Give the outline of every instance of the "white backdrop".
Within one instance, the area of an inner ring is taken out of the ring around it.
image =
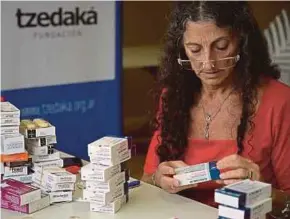
[[[9,90],[13,89],[65,84],[72,83],[111,80],[115,78],[115,2],[103,2],[99,1],[95,2],[61,2],[56,1],[46,2],[41,1],[27,2],[7,2],[1,2],[2,6],[2,64],[1,68],[2,72],[2,90]],[[64,26],[66,25],[52,26],[47,17],[53,15],[53,23],[57,25],[60,15],[56,15],[61,10],[62,21],[70,15],[74,18],[65,22],[77,22],[76,16],[76,7],[79,7],[79,17],[83,13],[85,22],[90,16],[90,20],[91,25],[84,25],[79,19],[79,25]],[[18,27],[20,16],[15,14],[19,8],[22,14],[20,26],[35,26],[33,27]],[[97,13],[97,24],[94,23]],[[39,26],[37,22],[43,25],[48,27]]]
[[[107,1],[45,1],[27,1],[9,2],[1,2],[2,46],[2,63],[1,70],[2,76],[1,87],[1,95],[20,109],[22,119],[44,118],[55,125],[57,134],[57,149],[84,159],[88,159],[87,150],[87,144],[105,135],[111,135],[118,136],[122,135],[121,70],[122,66],[121,47],[121,2]]]

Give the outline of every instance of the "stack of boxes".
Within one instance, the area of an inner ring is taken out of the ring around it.
[[[219,204],[218,213],[219,211],[219,219],[265,219],[267,213],[269,213],[272,209],[271,188],[271,184],[264,183],[259,181],[254,181],[247,179],[224,187],[220,189],[215,189],[215,202]],[[176,173],[173,177],[179,181],[180,186],[189,185],[214,180],[220,179],[220,172],[216,165],[216,161],[212,162],[204,163],[183,167],[174,169]]]
[[[27,150],[31,156],[32,160],[33,170],[34,171],[32,179],[34,185],[40,188],[44,193],[49,195],[50,199],[50,203],[61,202],[68,202],[72,201],[72,195],[75,188],[76,176],[66,171],[63,167],[63,160],[62,160],[59,152],[55,150],[56,138],[56,134],[55,127],[46,120],[37,118],[32,120],[21,120],[20,128],[20,132],[25,136],[25,145]]]
[[[73,174],[67,171],[63,168],[57,167],[45,167],[35,166],[34,171],[33,177],[34,185],[40,188],[45,193],[49,195],[50,199],[50,203],[64,202],[68,202],[72,201],[73,197],[73,192],[75,188],[76,179],[76,175]]]
[[[219,205],[218,211],[220,219],[262,219],[266,218],[266,214],[272,210],[271,185],[269,184],[258,181],[253,181],[248,179],[224,187],[215,191],[215,200]]]
[[[48,195],[42,194],[39,188],[29,185],[32,181],[31,160],[28,153],[25,149],[25,142],[24,137],[20,132],[20,110],[9,102],[0,102],[1,106],[1,162],[1,208],[7,209],[24,213],[32,213],[46,207],[50,204]]]
[[[54,148],[56,143],[57,143],[56,138],[56,134],[55,127],[48,122],[42,119],[37,119],[31,120],[25,119],[27,120],[21,120],[20,127],[20,131],[25,137],[25,144],[26,148],[32,159],[33,167],[52,167],[54,166],[59,167],[63,167],[63,161],[60,156],[60,152],[56,152]]]
[[[13,179],[6,179],[1,182],[1,208],[7,209],[28,214],[38,211],[50,205],[49,197],[47,194],[41,193],[41,190],[39,188],[32,185],[26,184]]]
[[[0,102],[1,106],[1,115],[0,113],[1,120],[1,163],[0,161],[1,169],[1,180],[10,179],[14,179],[24,183],[32,183],[32,177],[30,168],[31,166],[31,162],[29,162],[29,157],[27,152],[25,149],[24,136],[19,132],[20,118],[20,110],[13,105],[9,102]]]
[[[85,183],[85,188],[83,191],[83,200],[89,202],[91,211],[107,213],[116,213],[128,200],[128,187],[129,173],[125,166],[125,162],[131,158],[131,138],[104,137],[88,145],[88,152],[91,163],[88,164],[81,168],[81,178]]]

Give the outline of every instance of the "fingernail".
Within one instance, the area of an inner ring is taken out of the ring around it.
[[[223,174],[224,173],[220,174],[220,178],[222,178],[222,179],[226,176]]]

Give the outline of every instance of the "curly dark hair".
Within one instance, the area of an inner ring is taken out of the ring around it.
[[[181,41],[185,28],[186,21],[210,21],[215,23],[219,27],[228,27],[239,36],[240,59],[235,68],[235,73],[233,83],[234,88],[241,94],[242,106],[242,114],[240,119],[240,123],[237,128],[237,137],[238,153],[243,152],[243,144],[244,138],[248,125],[250,125],[249,134],[254,128],[254,124],[251,119],[254,115],[258,97],[258,93],[257,89],[263,77],[278,79],[280,76],[280,72],[275,65],[272,64],[270,59],[266,40],[261,32],[249,6],[246,2],[234,1],[227,2],[223,1],[219,2],[211,1],[188,1],[184,2],[177,2],[170,17],[169,26],[164,38],[165,42],[164,54],[161,60],[160,70],[158,75],[157,84],[156,99],[163,103],[159,106],[155,123],[155,128],[160,130],[159,141],[159,145],[157,152],[161,162],[171,160],[183,159],[184,153],[188,143],[188,133],[190,121],[190,109],[196,102],[197,97],[201,91],[201,81],[193,72],[181,68],[177,61],[179,54],[184,52],[184,48]]]

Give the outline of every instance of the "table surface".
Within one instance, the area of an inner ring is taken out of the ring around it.
[[[69,203],[58,203],[50,206],[44,209],[29,215],[23,214],[2,209],[1,213],[2,219],[71,219],[108,219],[112,218],[125,219],[169,219],[175,217],[179,219],[205,218],[208,219],[216,219],[218,214],[217,209],[208,206],[175,194],[170,194],[154,186],[142,182],[140,186],[129,191],[129,202],[125,205],[115,214],[109,214],[94,212],[90,212],[89,207],[89,203],[85,202],[74,201]]]
[[[1,210],[1,218],[4,219],[94,219],[108,219],[112,218],[123,219],[170,219],[175,217],[179,219],[205,218],[208,219],[216,219],[218,214],[217,209],[208,206],[175,194],[170,194],[156,187],[146,183],[142,182],[140,186],[129,190],[129,202],[125,205],[115,214],[110,214],[94,212],[90,212],[89,203],[85,202],[75,201],[67,203],[59,203],[55,204],[29,215],[2,209]],[[77,189],[74,194],[75,199],[81,196],[81,190]],[[69,155],[62,153],[61,157],[69,157]],[[88,161],[82,161],[86,164]]]

